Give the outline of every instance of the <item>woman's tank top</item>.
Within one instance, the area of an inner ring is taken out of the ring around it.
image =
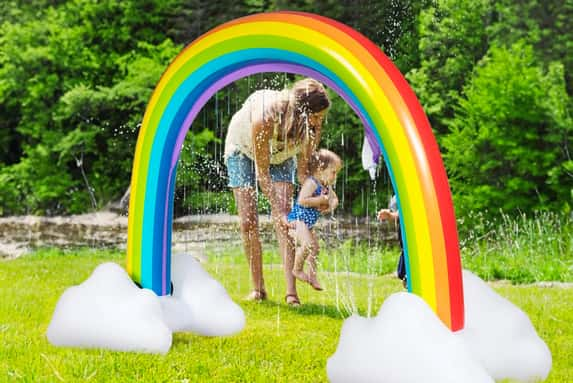
[[[244,103],[239,111],[234,114],[230,122],[225,141],[225,148],[224,155],[225,159],[235,152],[240,152],[254,160],[254,155],[252,138],[253,122],[260,121],[270,118],[274,121],[273,133],[270,143],[270,164],[279,164],[290,158],[294,157],[300,152],[301,144],[295,145],[278,139],[278,132],[285,112],[279,108],[282,103],[288,101],[289,93],[288,89],[280,91],[265,89],[256,91],[249,96]]]

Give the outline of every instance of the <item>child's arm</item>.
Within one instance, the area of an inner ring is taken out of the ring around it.
[[[322,194],[318,196],[313,196],[317,186],[315,182],[311,178],[307,178],[304,182],[298,197],[298,204],[304,207],[315,208],[320,208],[321,206],[328,205],[329,198],[327,194]]]

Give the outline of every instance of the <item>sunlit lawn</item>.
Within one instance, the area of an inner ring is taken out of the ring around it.
[[[9,261],[0,261],[0,381],[48,382],[69,381],[135,382],[326,382],[326,362],[336,349],[342,322],[356,308],[362,315],[375,314],[387,295],[401,290],[401,284],[390,275],[377,276],[357,275],[338,267],[339,273],[322,273],[322,281],[326,288],[324,293],[315,292],[306,286],[299,288],[304,306],[295,310],[284,305],[284,284],[281,267],[273,262],[277,257],[267,254],[265,277],[271,300],[261,304],[246,302],[241,299],[249,292],[249,276],[245,262],[214,262],[219,256],[212,257],[206,268],[217,279],[222,282],[234,300],[240,303],[247,316],[247,327],[238,335],[226,338],[211,338],[187,334],[175,334],[172,348],[167,355],[154,355],[52,347],[47,341],[45,334],[57,300],[66,288],[83,282],[98,264],[108,261],[123,264],[123,255],[106,251],[85,250],[64,253],[51,250]],[[573,382],[573,288],[518,286],[495,283],[496,290],[526,311],[540,335],[547,343],[553,353],[553,368],[548,382]],[[388,263],[388,267],[395,262],[393,257]]]

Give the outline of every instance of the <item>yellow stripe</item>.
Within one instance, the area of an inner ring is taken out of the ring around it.
[[[346,83],[366,105],[371,101],[380,103],[378,108],[367,108],[376,127],[383,122],[388,129],[380,132],[395,172],[403,173],[396,179],[403,209],[405,224],[414,226],[414,238],[408,238],[420,254],[410,254],[413,260],[417,258],[421,276],[420,285],[416,287],[424,299],[435,309],[436,305],[433,256],[422,256],[433,253],[430,238],[430,229],[421,181],[414,158],[415,154],[394,109],[384,90],[360,61],[365,59],[373,61],[371,65],[380,66],[365,53],[359,58],[336,41],[314,30],[288,23],[276,22],[254,22],[235,25],[210,34],[186,49],[166,71],[152,97],[142,125],[142,137],[147,137],[147,126],[152,114],[164,112],[155,109],[155,105],[163,95],[162,91],[176,72],[199,53],[227,40],[241,36],[245,38],[245,49],[249,44],[249,36],[260,34],[266,36],[274,36],[298,40],[314,46],[339,60],[355,79],[359,89],[352,82]],[[140,169],[139,157],[141,146],[139,140],[133,169]],[[131,205],[135,207],[143,206],[144,196],[138,197],[139,203]],[[136,172],[134,176],[135,184],[137,181]],[[128,239],[128,247],[132,245]],[[140,175],[146,179],[146,174]],[[317,55],[319,61],[321,55]]]

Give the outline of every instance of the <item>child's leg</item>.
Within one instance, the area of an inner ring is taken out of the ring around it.
[[[317,258],[319,250],[319,246],[318,241],[314,232],[310,230],[311,236],[311,244],[309,253],[307,261],[309,265],[309,274],[308,272],[309,277],[308,282],[315,290],[322,291],[323,289],[318,281],[317,276]]]
[[[303,272],[304,262],[307,256],[308,252],[309,245],[312,240],[312,236],[310,231],[305,223],[299,220],[295,221],[295,227],[294,236],[296,244],[295,258],[292,273],[296,278],[304,281],[308,281],[308,276]]]

